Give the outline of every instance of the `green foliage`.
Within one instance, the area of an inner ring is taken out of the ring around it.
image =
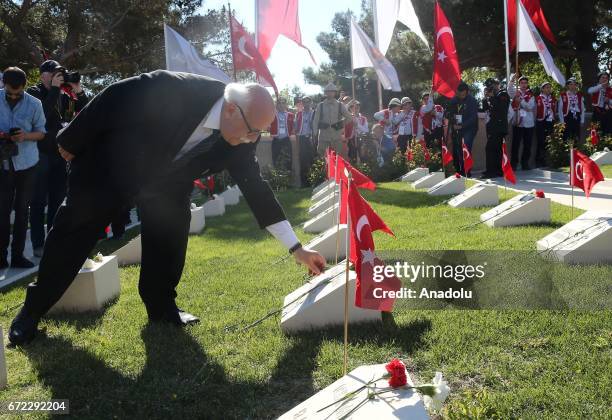
[[[550,168],[558,168],[569,165],[570,155],[570,149],[571,145],[570,142],[563,139],[564,125],[564,124],[558,123],[554,124],[552,134],[546,140],[546,149]]]
[[[316,186],[324,182],[327,178],[327,171],[325,159],[321,158],[317,158],[319,159],[315,160],[309,171],[307,178],[310,186]]]
[[[498,413],[495,408],[495,404],[489,392],[485,390],[475,391],[468,390],[458,399],[444,408],[445,417],[449,420],[494,420],[503,419],[504,417]]]
[[[272,189],[272,190],[277,192],[286,190],[290,187],[291,183],[291,172],[283,169],[278,169],[271,167],[265,167],[262,171],[262,175],[263,179],[267,181]]]

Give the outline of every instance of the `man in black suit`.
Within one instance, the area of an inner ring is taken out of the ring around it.
[[[288,248],[298,263],[305,264],[312,273],[319,274],[326,263],[319,254],[302,248],[271,189],[261,177],[255,151],[261,130],[269,126],[274,117],[274,103],[268,92],[258,84],[224,84],[216,80],[197,75],[159,70],[112,84],[91,100],[73,121],[58,134],[59,151],[64,159],[71,162],[66,202],[60,207],[44,248],[37,281],[29,285],[24,306],[11,325],[8,339],[15,344],[25,344],[35,337],[39,320],[61,297],[73,280],[97,241],[100,230],[127,207],[137,203],[141,215],[142,255],[139,290],[150,320],[185,325],[199,321],[196,317],[177,308],[175,290],[183,271],[190,220],[190,195],[193,179],[227,169],[240,188],[260,227],[268,230]]]

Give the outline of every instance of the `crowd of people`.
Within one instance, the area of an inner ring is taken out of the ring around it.
[[[295,135],[299,151],[301,184],[306,187],[308,174],[315,159],[322,156],[327,147],[331,147],[344,157],[356,162],[362,161],[367,149],[374,149],[377,164],[383,165],[399,150],[403,155],[412,144],[420,141],[426,147],[440,150],[443,142],[452,150],[454,166],[457,172],[466,175],[463,166],[462,143],[471,151],[478,131],[479,113],[484,114],[487,141],[485,146],[486,168],[481,177],[488,178],[502,176],[502,144],[512,131],[510,161],[513,169],[531,170],[531,154],[534,147],[536,167],[546,167],[546,139],[552,134],[554,122],[564,123],[563,140],[576,143],[585,127],[586,97],[593,110],[592,122],[597,124],[603,136],[612,134],[612,89],[609,84],[609,73],[603,72],[598,75],[598,84],[589,88],[586,93],[581,92],[575,78],[569,78],[558,99],[552,94],[552,85],[549,81],[540,85],[538,95],[529,88],[529,77],[511,78],[507,89],[502,89],[500,81],[491,77],[484,82],[483,98],[479,103],[470,92],[469,86],[463,82],[459,84],[455,97],[446,103],[446,108],[434,101],[432,92],[424,92],[416,105],[410,97],[392,98],[385,109],[375,112],[370,119],[361,113],[359,101],[347,96],[332,83],[324,87],[324,100],[315,106],[310,97],[296,98],[295,112],[289,112],[286,99],[280,98],[277,102],[276,117],[271,128],[273,164],[277,169],[292,170],[292,148],[289,136]]]

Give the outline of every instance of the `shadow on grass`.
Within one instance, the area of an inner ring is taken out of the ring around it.
[[[92,311],[80,312],[77,314],[68,311],[64,311],[45,315],[44,319],[59,323],[65,323],[74,326],[79,331],[84,329],[88,329],[92,327],[98,327],[107,311],[118,302],[119,297],[117,296],[104,304],[103,309],[96,311]]]

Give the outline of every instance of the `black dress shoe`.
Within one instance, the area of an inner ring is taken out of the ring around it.
[[[201,322],[199,318],[187,312],[181,310],[177,308],[178,309],[172,309],[161,312],[156,312],[148,311],[149,322],[164,322],[173,324],[179,326],[187,326]]]
[[[24,268],[26,269],[35,267],[35,264],[30,261],[24,257],[22,256],[17,256],[12,258],[11,259],[11,267],[14,268]]]
[[[34,319],[22,310],[21,310],[12,323],[10,327],[8,337],[10,342],[14,345],[23,345],[29,343],[35,338],[38,331],[38,321]]]

